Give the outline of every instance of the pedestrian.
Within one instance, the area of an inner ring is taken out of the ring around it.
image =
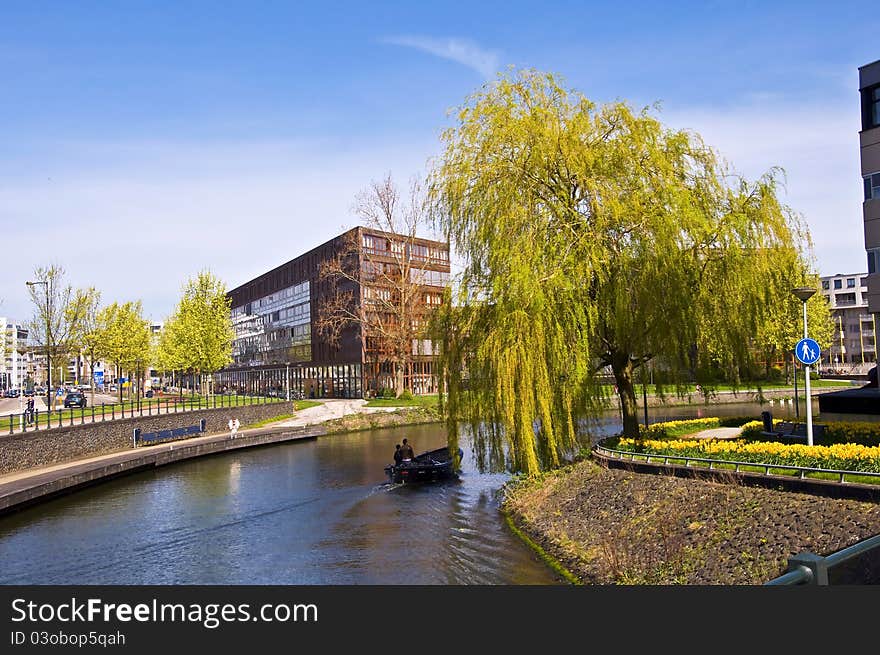
[[[395,447],[395,451],[393,456],[394,460],[395,466],[399,465],[402,459],[401,452],[401,445],[396,443]]]
[[[407,462],[411,461],[414,456],[414,452],[412,446],[408,442],[407,438],[403,438],[400,453],[402,462]]]
[[[228,422],[228,426],[230,431],[230,438],[234,439],[238,429],[239,423],[237,418],[230,418]]]
[[[233,428],[234,426],[234,433],[237,434],[239,430],[240,426],[240,422],[238,418],[235,418]]]

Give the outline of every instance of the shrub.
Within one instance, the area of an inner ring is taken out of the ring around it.
[[[880,423],[862,422],[831,422],[826,424],[825,433],[821,440],[822,444],[858,444],[866,446],[880,446]]]
[[[413,400],[414,397],[412,393],[408,390],[403,390],[398,397],[398,399],[403,400]]]

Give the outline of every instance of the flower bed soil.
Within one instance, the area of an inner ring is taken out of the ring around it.
[[[788,559],[806,550],[823,556],[880,533],[880,504],[749,486],[734,481],[722,483],[605,468],[588,459],[535,479],[520,479],[507,486],[503,508],[517,526],[584,584],[718,585],[759,585],[786,572]]]

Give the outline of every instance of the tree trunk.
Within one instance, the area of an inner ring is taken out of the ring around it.
[[[639,438],[639,427],[633,377],[634,367],[628,353],[612,353],[612,369],[615,379],[620,402],[623,424],[623,436],[635,439]]]
[[[399,360],[394,363],[395,396],[398,398],[404,389],[404,361]]]

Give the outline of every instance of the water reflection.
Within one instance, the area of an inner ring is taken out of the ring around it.
[[[0,519],[0,584],[551,584],[558,581],[542,562],[506,528],[498,511],[498,491],[507,476],[479,474],[466,457],[461,481],[417,487],[385,485],[383,466],[389,463],[394,445],[406,435],[419,451],[437,448],[446,440],[440,426],[419,427],[331,436],[312,441],[251,450],[179,464],[109,482]]]
[[[178,464],[116,480],[0,518],[0,584],[548,584],[558,582],[553,573],[506,528],[498,510],[498,492],[508,475],[479,473],[466,435],[461,441],[465,454],[461,481],[420,486],[386,486],[383,469],[390,461],[394,446],[406,435],[419,453],[444,444],[443,427],[434,425],[330,436],[311,441],[255,449]],[[794,405],[744,403],[727,405],[649,408],[649,422],[704,416],[757,416],[766,408],[779,418],[794,418]],[[620,431],[619,414],[611,411],[587,425],[586,442]]]

